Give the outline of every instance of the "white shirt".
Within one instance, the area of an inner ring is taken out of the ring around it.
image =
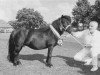
[[[81,31],[74,33],[74,36],[79,38],[82,43],[85,44],[91,44],[93,37],[90,33],[89,30],[83,30],[85,31]]]

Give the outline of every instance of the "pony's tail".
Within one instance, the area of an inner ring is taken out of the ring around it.
[[[13,59],[15,46],[13,34],[13,31],[10,35],[8,45],[8,57],[7,57],[9,61],[13,63],[14,60]]]

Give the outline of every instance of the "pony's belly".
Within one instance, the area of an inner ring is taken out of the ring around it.
[[[34,42],[30,42],[29,47],[33,49],[39,50],[47,48],[46,44],[44,44],[46,43],[41,41],[40,43],[40,41],[36,41]]]

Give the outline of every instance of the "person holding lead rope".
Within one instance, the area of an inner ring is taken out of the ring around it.
[[[91,63],[93,67],[92,67],[91,71],[95,71],[98,70],[98,56],[100,53],[100,33],[97,29],[98,27],[98,23],[95,21],[91,21],[89,24],[89,29],[84,30],[82,31],[74,32],[72,33],[72,37],[80,44],[82,44],[80,45],[84,48],[77,53],[76,54],[74,57],[74,60],[79,61],[85,62],[84,66],[85,65],[90,65],[90,63]],[[81,39],[84,43],[85,44],[80,43],[76,38],[76,37],[78,38],[82,38]]]

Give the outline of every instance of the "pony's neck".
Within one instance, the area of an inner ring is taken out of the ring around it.
[[[55,23],[57,22],[53,22],[52,25],[61,36],[63,33],[63,31],[61,31],[59,26],[60,24],[60,22]]]

